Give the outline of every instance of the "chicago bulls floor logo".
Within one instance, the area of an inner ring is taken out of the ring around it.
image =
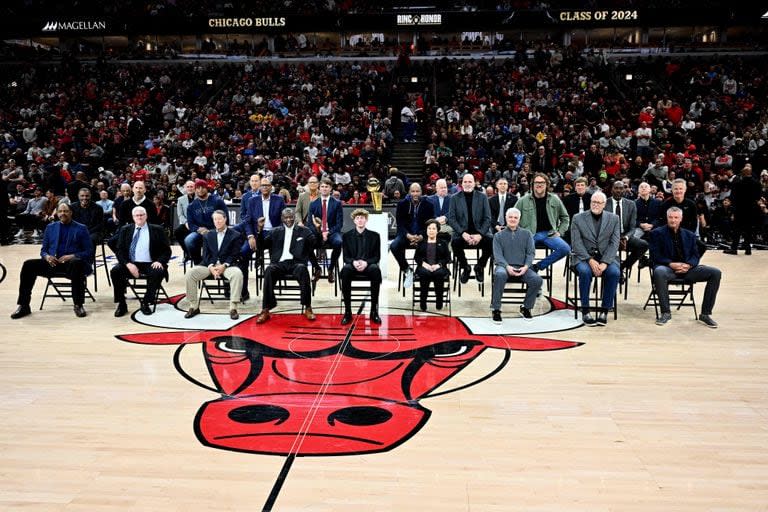
[[[204,445],[228,450],[288,457],[288,468],[296,456],[333,456],[383,452],[395,448],[419,431],[432,413],[421,404],[424,399],[466,388],[494,375],[508,363],[512,350],[539,351],[572,348],[581,343],[519,335],[565,329],[580,326],[563,304],[550,298],[551,311],[529,322],[514,318],[499,326],[484,319],[384,314],[382,325],[372,324],[362,314],[349,326],[340,326],[340,315],[320,314],[314,323],[299,314],[278,314],[265,324],[257,325],[253,316],[234,322],[224,315],[202,315],[192,320],[182,320],[183,312],[175,307],[181,297],[174,297],[169,304],[161,304],[153,316],[134,315],[136,322],[165,327],[185,326],[188,330],[119,335],[122,341],[156,345],[178,345],[174,359],[176,369],[188,380],[217,394],[216,398],[201,405],[193,423],[196,435]],[[437,390],[489,348],[505,351],[500,365],[487,376],[452,390]],[[213,385],[206,385],[182,368],[180,352],[190,344],[201,344],[206,366]],[[557,317],[556,327],[550,320]]]

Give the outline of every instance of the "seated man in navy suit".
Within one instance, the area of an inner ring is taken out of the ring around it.
[[[711,317],[721,279],[721,270],[699,264],[700,258],[695,233],[681,227],[683,210],[673,205],[666,211],[667,225],[655,229],[651,232],[649,245],[651,258],[654,269],[653,275],[654,285],[660,306],[661,315],[656,321],[657,325],[665,325],[671,318],[668,289],[668,281],[682,278],[689,282],[707,281],[701,311],[698,320],[713,329],[719,326]]]
[[[17,301],[18,307],[11,317],[13,319],[21,318],[30,314],[31,291],[38,276],[65,276],[72,281],[72,294],[75,316],[85,318],[86,312],[83,306],[85,293],[85,278],[91,273],[93,266],[93,248],[87,227],[72,220],[72,210],[68,204],[59,204],[57,211],[59,221],[49,224],[45,230],[41,251],[41,258],[26,260],[22,267],[20,276],[19,293]]]
[[[316,246],[319,250],[328,247],[332,248],[328,278],[329,283],[333,283],[335,278],[333,273],[333,269],[337,262],[342,249],[343,208],[342,203],[331,195],[333,184],[329,178],[323,178],[319,187],[320,196],[310,204],[308,218],[312,221],[311,226],[316,238]]]
[[[238,265],[242,240],[242,236],[237,230],[227,227],[227,213],[222,210],[216,210],[213,214],[214,229],[207,232],[203,237],[203,257],[201,265],[193,267],[186,275],[186,291],[189,302],[189,308],[184,318],[191,318],[200,313],[199,306],[200,301],[198,287],[199,282],[211,276],[217,279],[226,278],[230,285],[230,318],[234,320],[240,318],[237,309],[237,304],[240,300],[243,279],[243,275]]]
[[[114,314],[117,318],[123,316],[128,312],[125,296],[128,279],[143,276],[147,278],[146,294],[141,301],[141,312],[145,315],[151,315],[154,302],[163,277],[167,274],[167,268],[171,255],[171,248],[163,226],[147,223],[147,213],[145,207],[135,207],[132,213],[134,224],[127,224],[121,227],[117,235],[117,241],[115,254],[118,262],[110,271],[113,283],[114,302],[118,304]]]
[[[294,278],[298,281],[300,287],[301,303],[304,308],[304,316],[312,322],[316,318],[311,308],[311,287],[308,266],[314,247],[314,237],[309,228],[296,224],[294,210],[290,208],[285,208],[282,214],[282,224],[264,236],[264,231],[259,231],[259,239],[264,238],[263,245],[271,248],[270,265],[266,268],[264,278],[264,293],[262,310],[256,321],[258,324],[266,322],[271,317],[270,312],[277,304],[274,291],[275,283],[286,276]]]

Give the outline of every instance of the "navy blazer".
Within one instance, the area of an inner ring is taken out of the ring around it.
[[[637,228],[641,223],[656,224],[660,216],[662,201],[650,196],[647,202],[640,198],[636,199],[635,201],[637,212]]]
[[[86,275],[90,275],[93,269],[93,260],[94,256],[93,247],[87,227],[72,220],[64,248],[61,256],[72,254],[79,259],[86,263],[85,268]],[[51,254],[55,258],[59,242],[59,236],[62,223],[58,221],[49,224],[45,229],[43,241],[40,253],[42,259]]]
[[[329,234],[341,233],[343,226],[343,207],[341,201],[329,196],[327,207],[327,221]],[[313,230],[313,232],[317,232],[312,217],[322,220],[322,195],[311,203],[309,208],[308,219],[305,224]]]
[[[206,266],[225,263],[230,266],[236,265],[240,258],[240,251],[243,241],[242,234],[238,231],[231,228],[227,228],[221,248],[218,247],[217,232],[214,228],[203,236],[203,256],[201,265]]]
[[[432,203],[435,217],[446,216],[447,218],[448,214],[450,205],[451,197],[450,195],[446,195],[443,200],[443,205],[440,209],[439,198],[436,194],[434,195],[427,196],[427,200]]]
[[[246,236],[255,235],[258,233],[258,219],[266,216],[263,210],[263,203],[261,194],[253,194],[247,201],[246,218],[241,220],[245,223]],[[268,215],[273,228],[280,226],[282,222],[281,217],[285,204],[283,197],[278,194],[271,194],[269,204],[269,210]]]
[[[651,231],[649,245],[650,257],[654,265],[662,265],[667,266],[672,262],[676,262],[678,259],[674,249],[672,233],[668,226],[662,226]],[[697,236],[691,231],[686,229],[680,228],[684,262],[694,267],[698,265],[700,260],[697,245]]]

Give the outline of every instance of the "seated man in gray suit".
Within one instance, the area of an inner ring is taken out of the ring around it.
[[[238,319],[237,304],[240,300],[243,281],[243,273],[237,265],[240,257],[240,251],[243,240],[242,235],[239,231],[227,227],[227,213],[222,210],[215,210],[212,215],[214,229],[207,232],[203,236],[203,257],[200,265],[195,266],[186,274],[186,291],[189,302],[189,308],[184,318],[192,318],[200,313],[199,306],[200,301],[198,287],[199,282],[211,276],[217,279],[226,278],[230,285],[230,318],[234,320]]]
[[[507,209],[505,216],[506,228],[494,235],[493,244],[493,251],[495,263],[492,298],[491,305],[493,322],[501,322],[501,299],[506,282],[512,278],[524,282],[527,286],[524,304],[520,307],[520,311],[524,318],[528,319],[532,318],[531,310],[542,287],[543,279],[530,268],[535,254],[535,249],[532,232],[519,227],[521,212],[515,207]]]
[[[573,265],[578,275],[578,283],[584,323],[588,326],[603,325],[607,324],[607,312],[614,304],[620,273],[619,263],[617,258],[620,236],[619,218],[615,214],[605,211],[606,197],[603,192],[596,192],[591,196],[590,209],[574,216],[571,228],[571,244],[575,261]],[[600,277],[604,278],[602,303],[596,319],[591,315],[589,309],[589,296],[593,277]]]
[[[295,223],[296,219],[294,209],[286,208],[282,211],[281,218],[282,224],[268,232],[265,238],[263,227],[263,222],[259,222],[258,233],[261,245],[270,249],[270,263],[265,270],[264,281],[264,292],[262,310],[256,321],[259,324],[266,322],[271,316],[270,312],[277,304],[274,291],[275,283],[279,280],[287,276],[294,278],[298,281],[300,289],[300,300],[304,308],[304,316],[312,322],[316,317],[311,308],[311,287],[308,266],[312,254],[314,250],[314,237],[309,228]]]

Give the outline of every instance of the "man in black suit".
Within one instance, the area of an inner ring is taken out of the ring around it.
[[[167,273],[167,268],[171,255],[170,244],[162,226],[147,223],[147,213],[145,207],[137,206],[132,213],[133,224],[126,224],[118,231],[115,255],[119,263],[110,270],[113,283],[114,302],[118,304],[114,314],[117,318],[123,316],[128,312],[125,296],[128,279],[146,275],[147,281],[146,293],[141,302],[141,312],[145,315],[152,315],[152,309],[161,280]]]
[[[409,188],[409,196],[399,202],[396,209],[397,235],[390,245],[390,250],[398,264],[401,272],[407,273],[404,286],[408,288],[413,284],[413,272],[408,263],[405,254],[407,247],[415,248],[425,235],[426,222],[435,216],[432,202],[423,200],[421,186],[417,183],[412,183]]]
[[[633,267],[634,263],[643,257],[648,249],[648,243],[644,239],[635,236],[635,232],[637,224],[637,208],[635,202],[624,197],[625,186],[621,180],[616,180],[612,186],[612,197],[608,198],[605,207],[606,210],[615,214],[620,217],[620,227],[621,235],[620,246],[626,250],[627,254],[621,265],[622,270]],[[640,266],[641,268],[647,265],[647,261],[643,260]]]
[[[475,267],[475,276],[479,283],[483,281],[484,268],[491,255],[492,248],[491,225],[491,215],[487,197],[480,191],[475,189],[475,178],[470,172],[462,176],[462,190],[454,195],[451,200],[448,219],[453,231],[452,247],[462,270],[460,277],[462,283],[468,282],[471,271],[464,252],[464,248],[479,248],[481,252],[478,262]]]
[[[194,267],[187,273],[186,282],[187,299],[189,300],[189,308],[184,318],[192,318],[200,313],[199,306],[200,301],[198,287],[199,282],[211,276],[217,279],[226,278],[230,285],[230,318],[234,320],[238,319],[237,304],[240,300],[243,281],[243,275],[238,265],[243,241],[242,234],[238,231],[227,227],[227,213],[222,210],[215,210],[212,215],[215,229],[208,231],[203,237],[203,257],[200,265]]]
[[[506,214],[507,210],[513,207],[517,201],[517,197],[508,193],[509,185],[507,179],[502,177],[496,181],[496,195],[488,199],[491,212],[491,221],[494,227],[492,235],[506,228]]]
[[[73,220],[82,224],[88,228],[90,238],[94,247],[98,244],[100,244],[103,237],[104,225],[104,212],[101,207],[92,201],[92,194],[90,188],[83,187],[79,190],[78,195],[79,202],[71,204]]]
[[[342,237],[342,244],[344,265],[341,271],[341,286],[345,311],[340,325],[347,325],[352,321],[351,298],[351,281],[353,277],[363,276],[371,281],[371,303],[370,318],[371,322],[380,324],[381,320],[378,314],[379,291],[382,279],[381,271],[379,267],[381,244],[379,234],[366,229],[369,212],[364,209],[356,209],[352,213],[355,228],[344,233]]]
[[[579,177],[574,182],[574,192],[562,198],[562,200],[571,221],[575,215],[584,211],[589,211],[590,209],[591,193],[587,191],[588,184],[587,179],[583,177]],[[565,233],[563,234],[563,238],[570,243],[570,229]]]
[[[261,246],[270,249],[270,265],[266,268],[264,278],[264,293],[262,310],[255,323],[261,324],[270,319],[270,310],[278,304],[274,292],[275,283],[280,279],[286,276],[294,278],[299,282],[301,303],[304,307],[304,316],[312,322],[316,317],[311,308],[311,289],[308,265],[314,246],[314,236],[309,228],[296,224],[294,209],[286,208],[282,211],[281,218],[282,224],[274,228],[265,236],[262,221],[257,228]]]

